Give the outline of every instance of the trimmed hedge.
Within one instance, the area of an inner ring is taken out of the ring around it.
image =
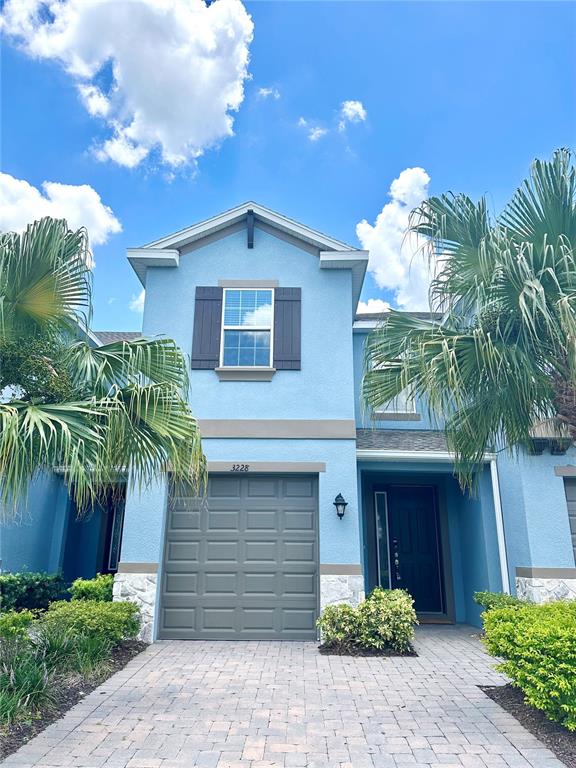
[[[418,623],[413,605],[414,601],[406,591],[397,589],[391,590],[376,588],[370,594],[356,609],[346,604],[327,606],[317,621],[317,625],[321,631],[323,646],[339,652],[349,653],[360,650],[393,651],[397,653],[405,653],[411,650],[414,637],[414,626]]]
[[[545,712],[549,719],[559,722],[571,731],[576,731],[576,601],[541,604],[530,604],[489,610],[483,614],[486,647],[490,653],[505,660],[497,668],[509,677],[514,685],[522,690],[527,703]]]
[[[29,629],[34,619],[34,614],[30,611],[26,609],[21,611],[11,611],[0,613],[0,638],[8,638],[17,636],[22,637],[27,637]]]
[[[113,590],[114,576],[111,574],[97,574],[95,578],[91,579],[78,578],[72,582],[72,584],[68,591],[72,596],[72,600],[92,600],[104,602],[112,602],[113,598]]]
[[[60,574],[53,574],[29,572],[20,572],[18,573],[8,573],[0,575],[0,611],[21,610],[25,609],[36,610],[45,610],[51,602],[60,599],[65,593],[65,582]]]
[[[134,638],[138,633],[140,625],[138,605],[130,602],[105,602],[90,600],[79,600],[70,602],[64,601],[55,602],[50,605],[48,611],[41,617],[41,622],[49,626],[55,626],[64,631],[70,630],[73,634],[86,634],[97,635],[106,639],[113,643],[118,643],[124,639]]]
[[[481,606],[487,611],[499,608],[510,607],[515,607],[524,605],[528,602],[510,594],[485,591],[481,592],[475,592],[473,596],[474,601]]]

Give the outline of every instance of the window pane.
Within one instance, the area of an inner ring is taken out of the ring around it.
[[[415,402],[408,391],[404,389],[396,398],[377,410],[377,412],[384,413],[415,413]]]
[[[237,331],[225,330],[224,339],[223,366],[270,366],[270,331]]]
[[[253,290],[244,289],[240,290],[227,290],[225,294],[224,325],[229,326],[247,326],[270,327],[272,319],[272,290]]]

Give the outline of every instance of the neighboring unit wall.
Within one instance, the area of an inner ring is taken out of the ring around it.
[[[20,570],[54,572],[62,568],[62,562],[69,504],[68,492],[60,475],[45,473],[38,476],[31,484],[26,498],[19,504],[12,522],[8,522],[0,526],[0,566],[2,570],[15,572]],[[11,511],[5,511],[6,518],[12,517]]]
[[[511,581],[519,595],[542,602],[555,598],[575,595],[576,571],[563,478],[555,468],[576,465],[576,449],[571,447],[566,455],[554,456],[547,451],[539,456],[528,455],[523,451],[516,457],[501,454],[498,463]]]

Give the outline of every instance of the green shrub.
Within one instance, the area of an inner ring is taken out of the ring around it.
[[[94,579],[87,579],[79,578],[74,581],[68,591],[72,594],[72,600],[92,600],[104,602],[112,602],[114,577],[112,574],[98,574]]]
[[[337,605],[330,605],[325,608],[317,621],[317,625],[320,629],[323,643],[328,646],[338,647],[344,650],[348,649],[351,650],[357,641],[359,630],[359,622],[358,613],[356,609],[346,604],[341,604]]]
[[[388,648],[401,653],[409,651],[414,637],[414,626],[417,622],[413,599],[406,591],[397,589],[389,590],[377,588],[360,605],[358,609],[360,625],[359,639],[361,646],[380,650]]]
[[[0,611],[4,612],[11,610],[36,609],[45,610],[51,602],[62,597],[65,590],[65,584],[61,574],[53,574],[26,572],[10,573],[0,575]]]
[[[360,649],[385,651],[389,650],[401,653],[409,652],[414,636],[414,625],[418,624],[411,596],[403,590],[385,590],[377,587],[356,609],[346,605],[336,605],[325,608],[317,622],[320,629],[324,646],[340,652],[352,652]]]
[[[570,730],[576,731],[576,601],[535,605],[531,604],[490,610],[483,614],[486,647],[490,653],[505,660],[497,666],[523,691],[527,703],[545,712],[549,719],[557,721]]]
[[[527,601],[521,599],[513,595],[486,591],[482,591],[478,592],[475,592],[473,597],[474,601],[488,611],[499,608],[521,606],[526,605]]]
[[[28,630],[34,619],[33,613],[27,609],[20,611],[9,611],[4,613],[0,613],[0,638],[6,638],[15,636],[19,636],[25,638],[28,634]]]
[[[40,622],[51,627],[56,626],[64,631],[69,630],[74,634],[83,635],[87,634],[100,636],[116,644],[124,639],[135,637],[138,632],[140,624],[138,607],[132,602],[104,602],[84,600],[70,602],[62,601],[52,603]]]

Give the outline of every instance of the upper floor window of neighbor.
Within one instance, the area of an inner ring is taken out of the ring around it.
[[[242,367],[255,366],[272,367],[272,339],[274,294],[273,289],[232,289],[228,288],[224,290],[221,354],[221,365],[225,367]]]
[[[414,397],[406,390],[402,390],[395,398],[376,410],[376,413],[385,414],[416,414],[416,405]]]

